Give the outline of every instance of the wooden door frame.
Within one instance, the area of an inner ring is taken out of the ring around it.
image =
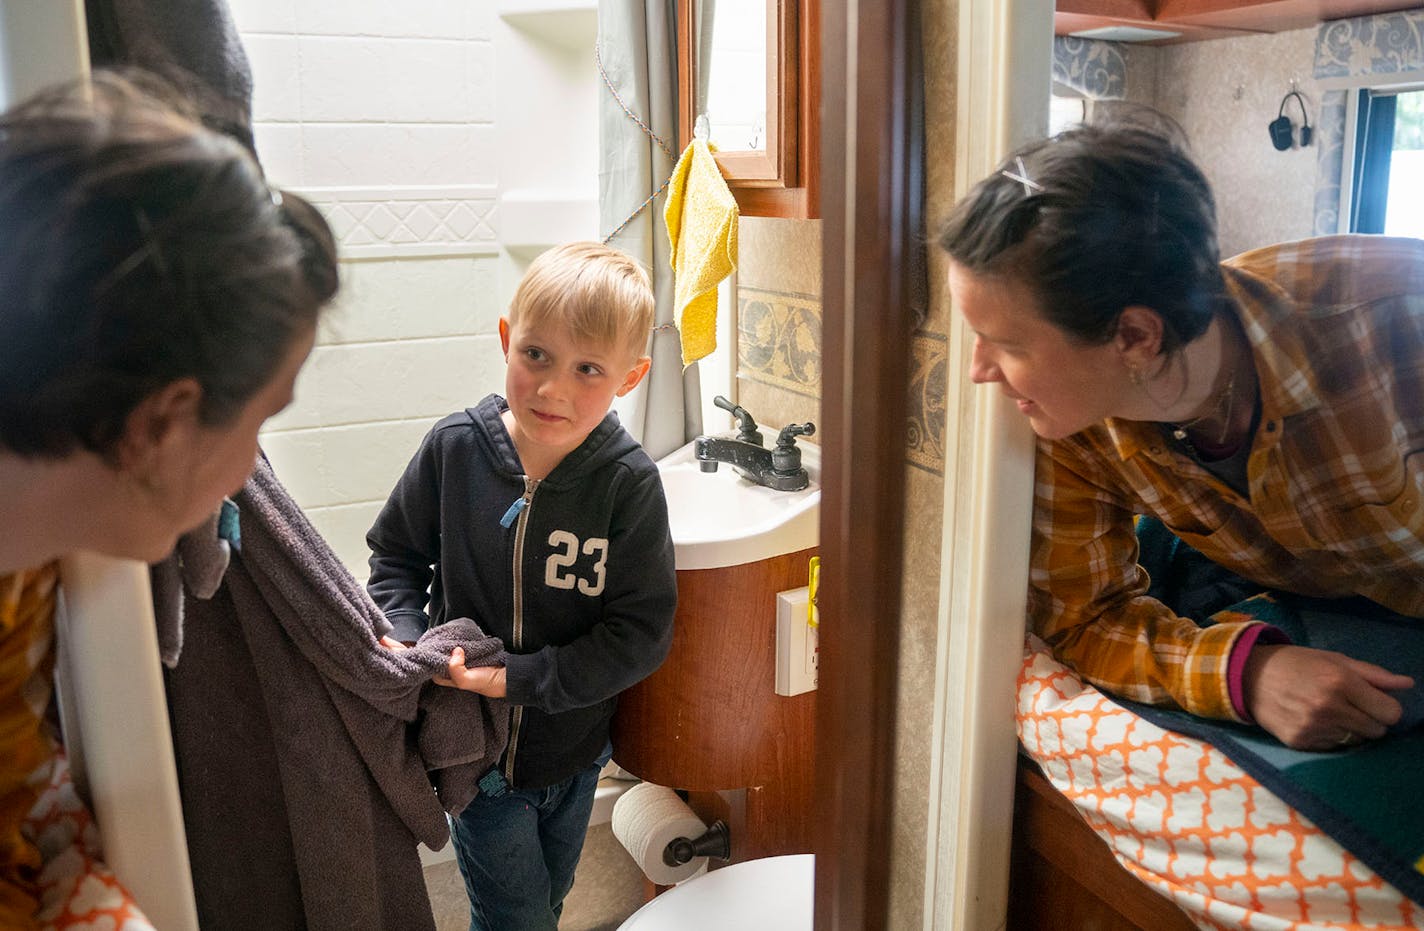
[[[922,40],[911,26],[915,0],[825,0],[822,9],[821,185],[823,258],[823,484],[820,533],[823,570],[819,599],[823,619],[817,716],[816,784],[819,819],[816,837],[815,928],[823,930],[884,929],[888,918],[902,571],[908,364],[913,323],[909,257],[921,233],[913,221],[920,192],[914,165],[918,139],[913,128],[910,43]]]
[[[923,127],[918,119],[924,87],[919,0],[826,0],[822,10],[823,447],[821,672],[817,714],[816,929],[840,931],[887,928],[890,913],[905,500],[908,369],[922,219]],[[967,382],[970,336],[960,319],[952,319],[946,377],[951,381],[947,435],[972,446],[971,457],[947,457],[941,573],[964,584],[942,587],[933,733],[924,735],[936,756],[931,779],[924,927],[1001,927],[1006,903],[1015,746],[1010,700],[1022,642],[1009,620],[1025,616],[1026,582],[1034,439],[1028,425],[999,392],[971,390]],[[1052,0],[957,0],[955,188],[961,195],[1021,141],[1041,136],[1047,124]]]

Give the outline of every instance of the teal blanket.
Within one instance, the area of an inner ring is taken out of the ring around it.
[[[1329,601],[1277,594],[1248,598],[1204,618],[1204,623],[1247,616],[1269,622],[1283,629],[1296,644],[1339,652],[1415,678],[1415,688],[1395,695],[1405,707],[1403,718],[1384,739],[1333,752],[1292,751],[1260,728],[1201,718],[1183,712],[1114,699],[1159,726],[1210,742],[1237,765],[1293,807],[1413,901],[1424,906],[1424,779],[1424,621],[1400,617],[1360,599]],[[1144,564],[1156,580],[1172,579],[1180,590],[1240,594],[1220,568],[1184,560],[1183,543],[1164,552],[1152,536],[1158,528],[1148,528],[1143,543]]]

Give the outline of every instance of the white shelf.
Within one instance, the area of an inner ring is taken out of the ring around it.
[[[597,0],[501,0],[497,14],[512,27],[542,40],[565,48],[582,50],[592,47],[597,38]]]
[[[581,196],[554,192],[525,191],[508,191],[499,198],[499,225],[502,244],[511,251],[537,250],[573,240],[598,238],[598,206],[596,195]]]

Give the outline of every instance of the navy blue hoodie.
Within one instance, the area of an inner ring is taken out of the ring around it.
[[[413,640],[429,627],[467,616],[506,645],[507,699],[513,705],[509,747],[500,765],[510,785],[535,789],[563,781],[594,761],[605,746],[618,693],[651,674],[664,660],[671,643],[677,584],[665,500],[657,467],[611,413],[544,480],[528,480],[502,419],[506,401],[491,394],[474,407],[443,418],[425,437],[368,534],[371,573],[367,589],[394,626],[397,639]]]

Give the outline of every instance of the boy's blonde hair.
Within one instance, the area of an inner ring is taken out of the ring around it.
[[[593,241],[572,242],[546,251],[533,261],[517,287],[509,309],[509,323],[535,327],[552,324],[565,327],[574,339],[606,348],[627,349],[635,359],[645,354],[654,318],[655,301],[649,276],[638,262],[624,252]]]

